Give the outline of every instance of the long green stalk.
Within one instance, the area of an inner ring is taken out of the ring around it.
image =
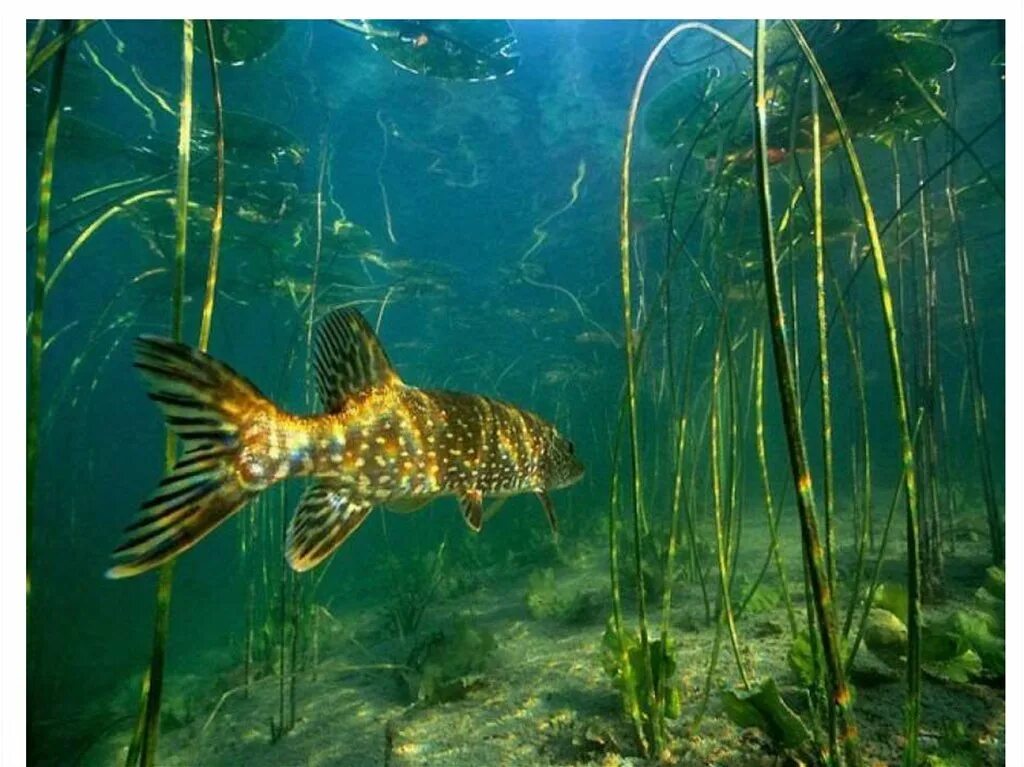
[[[193,25],[191,20],[183,20],[183,38],[178,147],[178,168],[175,204],[176,223],[175,240],[175,278],[171,304],[172,314],[171,330],[174,340],[180,340],[182,333],[182,310],[184,299],[185,262],[187,242],[189,171],[191,140],[193,63],[194,52]],[[167,637],[169,626],[174,559],[160,567],[157,591],[156,612],[149,675],[150,687],[144,714],[145,721],[141,746],[141,767],[152,767],[155,763],[159,731]],[[173,466],[177,454],[173,436],[168,432],[165,458],[168,470]]]
[[[66,56],[66,49],[71,40],[84,32],[95,23],[95,20],[79,20],[75,23],[63,22],[60,30],[57,36],[41,49],[39,49],[27,64],[27,77],[31,77],[36,72],[44,66],[47,61],[55,56]]]
[[[31,33],[26,46],[26,67],[30,66],[46,27],[47,21],[43,19],[37,21]]]
[[[647,617],[647,607],[642,566],[642,551],[641,547],[643,508],[643,485],[640,467],[640,447],[637,405],[637,391],[636,340],[634,336],[632,309],[633,296],[631,274],[630,191],[630,174],[635,124],[645,83],[654,64],[664,49],[676,36],[689,29],[701,29],[749,55],[749,51],[730,37],[707,25],[697,22],[678,24],[664,35],[648,56],[635,85],[627,119],[622,163],[620,199],[620,277],[623,306],[622,312],[627,385],[628,429],[630,444],[631,500],[634,534],[634,555],[637,579],[638,623],[643,671],[650,680],[654,680]],[[663,707],[657,699],[654,685],[647,685],[647,699],[640,704],[649,713],[651,725],[651,740],[649,744],[641,740],[640,745],[644,757],[652,753],[661,753],[665,738]],[[617,483],[617,466],[613,482]],[[615,525],[610,521],[613,536]],[[620,644],[622,639],[620,622]]]
[[[906,476],[905,471],[901,476],[893,495],[883,528],[870,583],[867,592],[857,632],[848,650],[846,661],[846,669],[848,673],[852,670],[853,664],[863,636],[876,591],[879,584],[881,570],[884,562],[890,528],[905,485]],[[915,427],[915,443],[918,434],[921,422],[920,414]]]
[[[713,360],[710,417],[710,451],[711,478],[716,540],[716,547],[720,586],[720,597],[723,613],[718,619],[725,620],[739,675],[745,688],[749,689],[750,685],[743,662],[730,595],[729,538],[724,529],[721,466],[721,438],[722,432],[719,414],[720,387],[719,382],[721,361],[720,356],[720,349],[725,333],[720,333]]]
[[[770,555],[774,560],[783,595],[792,636],[796,638],[798,631],[796,617],[781,549],[778,538],[777,529],[782,513],[781,508],[776,512],[772,493],[767,461],[764,433],[764,338],[759,334],[756,340],[755,398],[756,416],[755,436],[770,540]]]
[[[813,196],[816,300],[819,355],[818,367],[821,396],[821,428],[824,490],[825,552],[830,587],[834,593],[836,586],[833,449],[829,359],[828,348],[828,331],[826,317],[825,260],[823,220],[823,194],[821,132],[817,84],[811,81],[813,156]]]
[[[874,211],[856,150],[835,96],[813,52],[796,23],[791,21],[787,25],[809,64],[828,103],[847,156],[868,232],[884,326],[898,426],[902,463],[906,476],[906,524],[908,571],[908,631],[906,744],[904,759],[907,767],[916,767],[918,760],[918,738],[920,711],[920,644],[921,638],[920,615],[920,562],[918,508],[914,453],[892,299],[882,247]]]
[[[838,305],[849,349],[854,379],[854,387],[858,403],[860,435],[858,440],[861,451],[861,488],[857,493],[858,474],[855,460],[852,481],[861,513],[858,541],[857,560],[851,592],[851,599],[843,626],[842,635],[844,639],[848,637],[862,577],[864,560],[869,546],[873,549],[874,545],[872,515],[871,458],[866,385],[862,360],[853,322],[848,311],[837,280],[833,277]]]
[[[210,252],[199,334],[199,348],[203,351],[207,351],[212,327],[213,312],[215,303],[224,212],[225,180],[225,142],[222,93],[212,23],[209,19],[204,24],[208,51],[215,116],[216,156],[215,201],[211,226]]]
[[[41,409],[41,378],[44,343],[43,334],[46,276],[50,230],[50,212],[61,97],[67,50],[66,46],[60,48],[53,65],[47,103],[46,122],[38,194],[38,221],[35,265],[33,279],[33,300],[29,326],[29,356],[27,382],[28,399],[27,408],[26,461],[27,466],[26,505],[26,599],[31,596],[31,565],[39,450],[39,429]],[[64,34],[70,29],[71,21],[63,21],[60,34]]]
[[[999,506],[989,445],[987,402],[982,384],[983,379],[978,344],[977,319],[972,286],[971,265],[961,226],[959,208],[955,187],[954,166],[950,161],[946,168],[946,195],[947,205],[953,227],[961,314],[961,330],[968,363],[966,372],[972,404],[976,445],[979,454],[982,485],[993,560],[997,566],[1002,566],[1005,560],[1005,533],[1001,510]],[[951,90],[955,95],[955,78],[950,77]]]
[[[936,397],[939,377],[936,329],[938,275],[932,250],[932,209],[927,195],[920,195],[919,203],[921,250],[921,273],[916,281],[921,294],[918,302],[919,314],[917,367],[918,371],[917,381],[918,405],[924,415],[917,466],[921,491],[922,523],[922,592],[924,597],[933,598],[941,589],[942,569],[941,535],[938,522],[938,459]],[[917,142],[918,175],[924,177],[926,169],[926,160],[923,142]]]
[[[838,736],[830,726],[830,748],[834,758],[840,746],[851,766],[859,764],[858,739],[852,712],[852,704],[843,669],[835,624],[835,611],[832,592],[828,585],[816,518],[814,493],[798,406],[798,396],[779,286],[778,267],[772,222],[767,147],[767,104],[765,90],[765,22],[759,19],[756,23],[754,69],[756,125],[755,136],[755,156],[764,270],[776,369],[791,468],[796,491],[804,551],[830,690],[830,709],[837,710],[842,729]]]

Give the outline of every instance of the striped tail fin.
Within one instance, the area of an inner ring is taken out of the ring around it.
[[[239,459],[244,447],[248,457],[257,446],[244,444],[245,427],[256,418],[272,417],[278,410],[252,384],[225,365],[188,346],[162,338],[142,336],[135,343],[135,364],[145,378],[149,396],[162,410],[167,424],[183,442],[183,451],[176,464],[142,506],[139,515],[126,527],[121,544],[114,551],[115,564],[106,572],[109,578],[128,577],[147,571],[189,549],[270,483],[247,481],[239,474]]]

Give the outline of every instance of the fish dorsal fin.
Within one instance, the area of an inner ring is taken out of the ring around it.
[[[482,505],[483,500],[481,491],[474,489],[470,489],[465,491],[459,495],[459,505],[465,520],[470,529],[477,533],[481,529],[483,512]]]
[[[373,330],[359,311],[351,308],[334,309],[322,318],[317,329],[313,352],[317,387],[322,405],[327,412],[336,412],[342,408],[346,399],[356,393],[378,387],[401,383]]]
[[[351,497],[349,489],[344,486],[322,481],[314,481],[305,490],[288,528],[287,535],[286,553],[289,564],[295,571],[305,571],[320,563],[344,542],[346,538],[358,528],[372,508],[372,504],[364,499]]]

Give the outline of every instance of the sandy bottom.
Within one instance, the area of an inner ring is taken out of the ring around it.
[[[241,669],[233,669],[216,681],[217,688],[194,694],[189,721],[164,727],[158,761],[161,767],[293,767],[386,765],[390,767],[508,765],[640,765],[633,734],[601,664],[601,639],[609,609],[605,553],[597,549],[577,555],[572,564],[554,565],[559,593],[593,592],[598,608],[583,622],[531,617],[525,601],[529,575],[541,566],[492,569],[482,573],[475,589],[430,605],[419,634],[452,624],[454,615],[492,633],[497,645],[485,671],[463,699],[438,705],[410,704],[406,686],[391,665],[409,653],[390,634],[384,610],[355,610],[323,618],[319,665],[298,675],[295,728],[273,743],[270,723],[278,714],[280,689],[274,676],[255,681],[248,697],[239,688]],[[725,635],[706,713],[695,732],[692,725],[703,696],[715,630],[705,625],[699,588],[681,583],[674,595],[673,628],[678,647],[678,680],[683,696],[683,714],[672,726],[675,741],[669,763],[703,765],[797,765],[794,757],[778,754],[760,730],[740,730],[723,716],[716,689],[738,684],[735,656]],[[934,752],[951,722],[962,722],[976,747],[971,761],[933,764],[1003,764],[1004,691],[974,684],[941,684],[925,680],[922,726],[924,752]],[[904,684],[896,674],[894,680],[857,688],[856,711],[866,764],[899,764]],[[785,657],[790,647],[785,611],[779,607],[740,619],[738,628],[743,659],[754,680],[772,675],[796,709],[801,698]],[[92,745],[81,765],[123,764],[131,723],[130,718]],[[965,602],[984,574],[983,560],[977,556],[949,562],[951,571],[971,585],[945,605]],[[170,700],[185,682],[168,679]]]

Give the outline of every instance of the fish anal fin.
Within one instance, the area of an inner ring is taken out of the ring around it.
[[[483,516],[483,500],[482,491],[475,489],[471,489],[465,491],[459,495],[459,501],[460,509],[467,524],[473,532],[479,532],[482,526]]]
[[[535,493],[540,501],[552,530],[553,535],[557,540],[558,534],[558,524],[553,502],[551,500],[549,495],[544,491],[539,491]]]
[[[379,387],[402,384],[374,331],[359,311],[352,308],[334,309],[322,318],[317,328],[313,350],[313,359],[318,392],[322,405],[327,412],[339,412],[348,398],[357,393]]]
[[[328,557],[357,529],[372,509],[372,503],[368,500],[352,496],[350,488],[342,485],[319,481],[315,481],[307,487],[300,500],[287,532],[287,559],[293,569],[300,572],[311,569]]]

